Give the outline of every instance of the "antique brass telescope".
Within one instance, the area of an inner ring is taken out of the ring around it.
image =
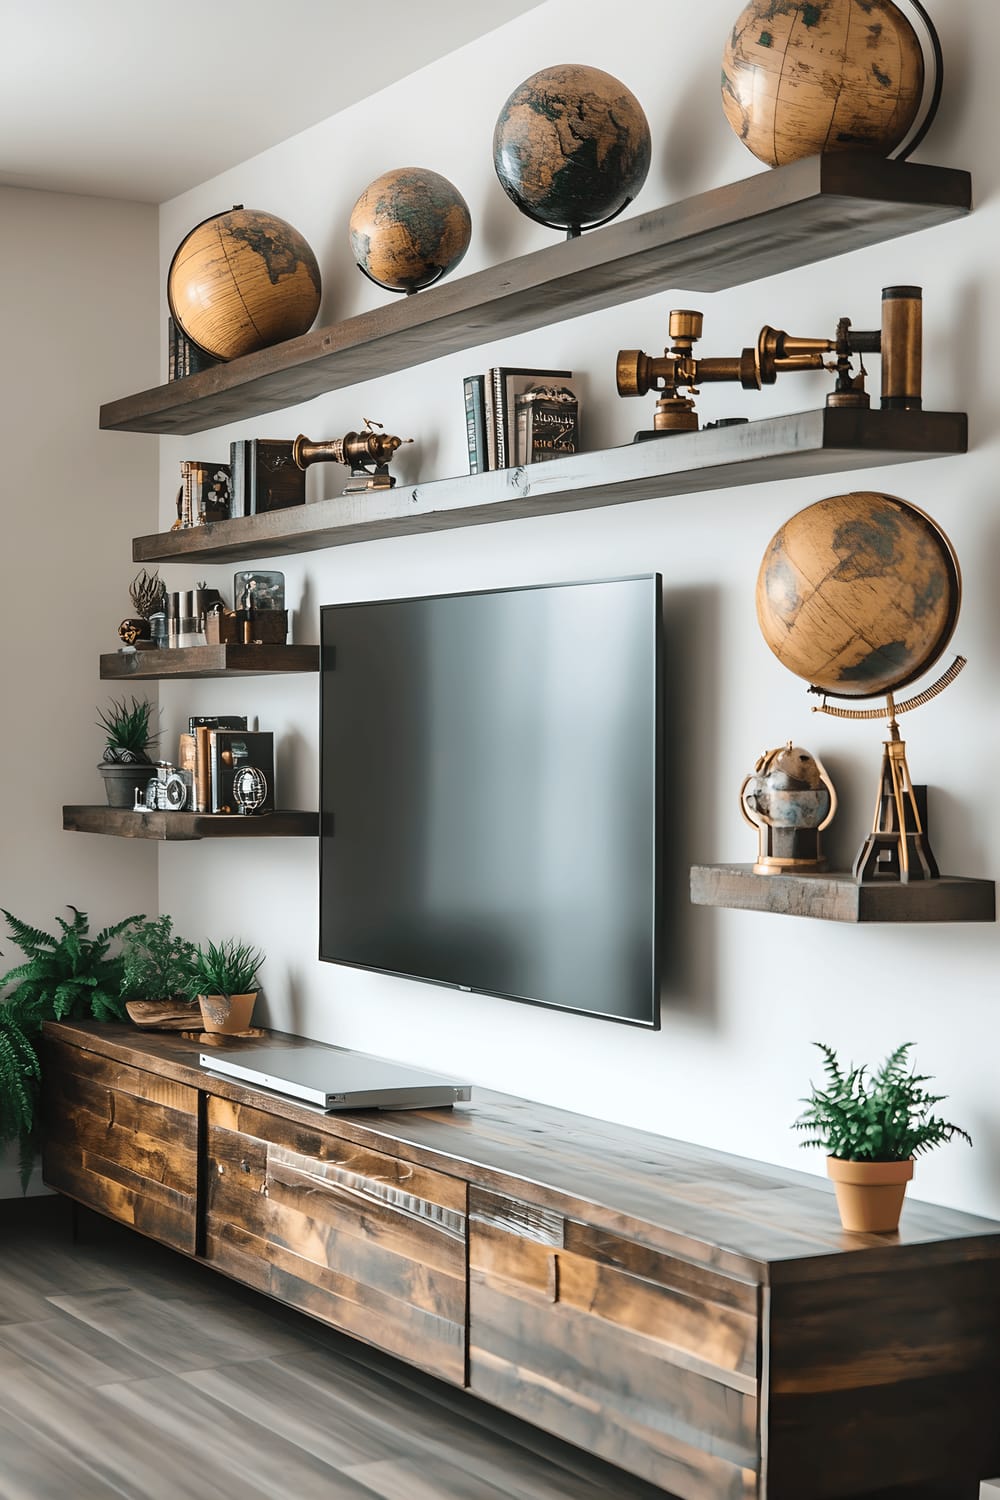
[[[882,289],[882,329],[873,331],[854,330],[848,318],[840,318],[834,339],[796,337],[766,325],[761,331],[756,346],[745,348],[739,356],[726,358],[695,358],[692,347],[702,336],[703,314],[693,310],[673,310],[669,316],[670,348],[659,358],[634,349],[618,351],[616,373],[618,394],[622,396],[642,396],[653,390],[659,393],[651,431],[637,432],[635,441],[664,434],[699,430],[699,422],[693,399],[702,384],[738,381],[745,390],[758,390],[777,381],[778,373],[826,369],[836,374],[836,386],[826,399],[829,407],[870,407],[863,355],[881,354],[882,408],[921,409],[922,288],[896,285]]]
[[[389,473],[388,464],[399,446],[414,441],[387,434],[381,429],[381,425],[365,418],[365,431],[349,432],[342,438],[315,443],[300,433],[293,443],[293,459],[297,466],[304,470],[313,463],[324,461],[340,463],[350,467],[350,478],[344,488],[343,494],[389,489],[395,485],[395,477]]]

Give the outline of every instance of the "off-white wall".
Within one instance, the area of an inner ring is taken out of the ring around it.
[[[263,419],[161,445],[161,525],[169,523],[180,458],[223,459],[233,436],[338,436],[368,416],[417,441],[394,466],[405,481],[465,471],[461,376],[499,362],[571,368],[581,376],[587,446],[620,445],[649,420],[652,401],[619,401],[613,383],[617,348],[662,349],[670,307],[699,306],[706,314],[704,354],[736,354],[767,321],[795,332],[831,336],[838,316],[877,327],[882,285],[913,282],[925,286],[927,406],[971,412],[973,452],[967,457],[486,526],[262,560],[285,571],[298,640],[316,641],[321,603],[661,570],[667,606],[668,807],[663,1028],[657,1034],[317,963],[317,853],[311,840],[172,846],[160,851],[161,903],[193,937],[241,934],[267,949],[265,1019],[290,1030],[451,1070],[488,1085],[787,1165],[822,1167],[799,1150],[788,1127],[817,1060],[808,1043],[821,1037],[861,1061],[911,1038],[949,1096],[948,1111],[975,1135],[976,1151],[952,1145],[919,1165],[919,1195],[1000,1216],[995,1021],[998,934],[995,926],[850,927],[690,907],[685,890],[691,861],[750,860],[754,844],[738,813],[738,787],[760,751],[790,737],[823,755],[843,801],[829,844],[837,865],[848,865],[870,821],[882,728],[813,719],[805,687],[774,662],[756,630],[753,599],[758,563],[774,530],[797,509],[841,489],[879,487],[926,507],[953,537],[965,571],[965,605],[955,643],[971,664],[947,695],[906,722],[914,778],[932,786],[932,835],[945,872],[993,877],[1000,845],[1000,813],[992,789],[997,736],[998,421],[993,330],[1000,325],[998,169],[992,114],[1000,41],[986,0],[953,0],[938,16],[949,67],[946,101],[921,159],[973,169],[978,210],[969,220],[713,296],[664,287],[662,295],[458,355]],[[346,228],[352,201],[372,178],[395,165],[427,165],[453,179],[470,203],[475,237],[460,274],[552,242],[552,234],[523,219],[500,191],[491,166],[492,125],[508,92],[537,67],[568,60],[600,65],[623,79],[644,103],[653,133],[653,167],[635,212],[764,170],[732,135],[719,106],[719,58],[738,0],[702,0],[694,7],[553,0],[505,29],[161,208],[161,267],[194,223],[236,201],[273,210],[297,224],[316,250],[324,273],[323,320],[332,321],[386,301],[352,266]],[[316,805],[318,688],[314,679],[173,684],[161,694],[175,731],[189,711],[250,712],[278,735],[279,799],[288,806]],[[821,405],[828,379],[788,376],[764,395],[710,387],[699,401],[704,420],[729,412],[757,416]],[[344,471],[325,465],[310,473],[311,495],[336,493]],[[195,583],[191,568],[170,568],[170,587]],[[215,568],[209,580],[230,586],[232,568]]]
[[[156,381],[158,342],[156,210],[149,206],[0,187],[0,346],[3,364],[0,406],[0,485],[4,539],[0,604],[0,785],[3,809],[0,906],[51,932],[69,902],[90,914],[92,931],[133,911],[156,912],[157,872],[153,845],[62,832],[61,804],[103,802],[102,784],[95,768],[104,746],[94,712],[114,691],[99,680],[98,653],[115,648],[117,622],[129,612],[130,536],[153,522],[155,514],[155,438],[102,434],[98,429],[99,403]],[[0,974],[21,960],[2,927]],[[19,1191],[14,1170],[0,1161],[0,1198]]]

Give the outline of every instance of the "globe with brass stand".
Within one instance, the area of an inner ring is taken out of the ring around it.
[[[898,716],[931,701],[956,678],[966,663],[960,655],[932,686],[902,702],[896,694],[929,671],[947,647],[957,620],[962,595],[958,560],[947,536],[927,514],[900,498],[874,492],[858,492],[825,499],[793,516],[776,534],[765,553],[757,583],[757,615],[765,641],[780,661],[823,698],[815,710],[842,719],[875,720],[887,715],[889,736],[885,739],[873,825],[856,858],[853,874],[860,883],[937,880],[938,874],[898,726]],[[861,709],[828,703],[828,698],[854,699],[885,697],[886,708]]]

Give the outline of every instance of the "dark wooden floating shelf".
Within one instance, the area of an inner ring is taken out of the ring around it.
[[[988,880],[946,876],[935,880],[898,883],[859,884],[850,872],[771,875],[756,874],[751,865],[692,866],[690,890],[693,904],[768,912],[848,923],[994,922],[996,918],[995,883]]]
[[[452,353],[670,289],[709,292],[739,285],[917,231],[964,215],[971,209],[971,177],[965,171],[874,158],[865,154],[838,153],[791,163],[453,280],[190,377],[103,405],[101,428],[159,433],[193,433],[294,405],[318,395],[402,370]]]
[[[301,837],[318,835],[319,818],[316,812],[296,810],[278,810],[270,814],[245,816],[166,811],[142,813],[126,809],[95,805],[65,805],[63,809],[63,830],[160,841],[190,841],[208,838]]]
[[[268,674],[317,672],[319,668],[319,648],[315,645],[285,645],[263,644],[259,646],[247,645],[214,645],[158,650],[122,651],[102,654],[100,660],[100,676],[102,680],[156,680],[176,677],[193,678],[243,677]]]
[[[138,538],[133,540],[133,560],[142,563],[242,560],[300,552],[382,538],[597,507],[762,482],[887,465],[966,452],[969,426],[965,413],[825,409],[761,419],[735,426],[678,435],[511,469],[445,479],[363,495],[341,496],[297,507]]]

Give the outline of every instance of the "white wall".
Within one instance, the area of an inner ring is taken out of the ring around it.
[[[69,902],[90,914],[92,931],[133,911],[156,912],[157,861],[153,845],[62,832],[61,804],[102,802],[105,795],[96,769],[104,744],[95,713],[115,689],[99,681],[99,653],[117,647],[116,624],[130,611],[131,535],[155,523],[155,438],[102,434],[98,428],[99,403],[156,382],[159,329],[156,209],[141,205],[0,187],[0,348],[2,355],[0,414],[3,585],[0,589],[0,785],[3,801],[0,870],[0,906],[51,932]],[[0,974],[21,960],[0,926]],[[13,1169],[0,1162],[0,1198],[18,1190]]]
[[[997,156],[991,112],[1000,44],[986,0],[953,0],[938,16],[949,66],[946,100],[921,159],[973,169],[978,209],[969,220],[710,297],[664,286],[662,295],[449,358],[260,420],[161,444],[160,524],[169,524],[180,458],[222,458],[237,435],[336,437],[369,416],[418,441],[395,466],[405,480],[463,473],[465,466],[461,376],[499,362],[572,368],[582,374],[588,446],[620,445],[649,420],[652,403],[618,399],[613,370],[619,346],[662,350],[671,306],[699,306],[706,314],[703,354],[736,354],[765,323],[830,337],[839,315],[877,327],[882,285],[913,282],[925,286],[927,406],[971,412],[973,451],[968,457],[390,540],[263,562],[285,570],[299,640],[317,640],[317,606],[327,602],[661,570],[667,598],[667,724],[676,776],[668,792],[664,1020],[659,1035],[317,963],[317,855],[311,840],[175,846],[160,851],[161,902],[194,937],[243,934],[267,949],[265,1018],[278,1027],[466,1074],[474,1081],[779,1163],[820,1168],[788,1130],[817,1059],[809,1042],[824,1038],[859,1061],[910,1039],[949,1097],[948,1111],[976,1137],[976,1151],[955,1144],[920,1163],[918,1195],[1000,1216],[995,1020],[998,932],[994,926],[853,927],[689,907],[686,894],[689,863],[752,859],[753,842],[738,813],[738,786],[762,749],[792,738],[820,753],[837,780],[843,806],[829,844],[837,865],[848,866],[871,818],[882,728],[814,719],[804,687],[771,658],[754,624],[754,581],[767,540],[790,514],[829,493],[873,486],[925,506],[951,534],[965,568],[965,606],[954,645],[971,663],[947,695],[906,722],[914,779],[931,784],[933,845],[945,872],[979,877],[996,874],[1000,811],[991,791],[997,742],[996,582],[1000,536],[994,497],[1000,445],[992,332],[999,322]],[[644,104],[653,132],[653,166],[636,212],[763,170],[731,133],[719,105],[719,60],[738,0],[702,0],[694,7],[553,0],[503,30],[161,208],[161,267],[193,224],[236,201],[273,210],[297,224],[315,248],[324,273],[323,321],[333,321],[386,301],[352,266],[346,227],[353,200],[372,178],[395,165],[427,165],[453,179],[471,204],[475,239],[459,275],[552,242],[507,202],[490,165],[493,122],[508,92],[537,67],[569,60],[600,65],[625,80]],[[280,799],[288,806],[316,805],[317,682],[293,679],[171,685],[162,695],[174,730],[189,711],[250,711],[279,736]],[[764,395],[710,387],[699,402],[705,420],[730,412],[757,416],[821,405],[829,382],[824,376],[788,377]],[[311,495],[336,493],[344,472],[327,465],[310,473]],[[191,568],[171,568],[170,587],[194,583]],[[210,581],[230,586],[232,568],[216,568]]]

